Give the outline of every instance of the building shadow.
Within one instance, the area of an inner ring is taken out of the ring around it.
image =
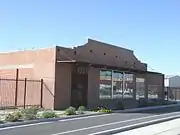
[[[126,112],[119,112],[122,113],[140,113],[153,114],[155,115],[158,114],[156,115],[169,113],[176,112],[180,112],[180,107],[168,107],[166,108],[153,109],[147,110],[136,111]]]

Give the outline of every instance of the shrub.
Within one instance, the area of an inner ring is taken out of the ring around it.
[[[12,114],[14,115],[18,118],[20,119],[22,116],[21,111],[17,111]]]
[[[79,114],[84,114],[85,108],[84,106],[79,106],[78,111]]]
[[[33,114],[24,114],[22,118],[25,120],[33,120],[37,118],[37,116]]]
[[[44,108],[40,108],[37,110],[42,111],[46,111],[46,109]]]
[[[28,120],[36,119],[37,118],[36,114],[37,115],[38,108],[36,107],[27,107],[29,108],[22,109],[21,112],[22,118]]]
[[[48,110],[50,111],[46,111],[42,112],[41,117],[44,118],[52,118],[57,117],[56,113],[54,111]]]
[[[19,111],[15,111],[17,112],[9,113],[7,116],[6,114],[5,121],[11,122],[15,122],[20,120],[22,116],[21,112]],[[0,121],[0,123],[1,123],[1,122]]]
[[[98,112],[108,113],[112,113],[112,110],[101,107],[102,108],[99,108]]]
[[[34,106],[30,107],[29,107],[21,110],[21,113],[24,114],[31,114],[36,115],[38,110],[38,108]]]
[[[94,108],[92,109],[89,110],[93,112],[98,112],[99,108]]]
[[[10,122],[14,122],[19,121],[19,117],[13,113],[11,115],[10,112],[7,116],[6,114],[5,121]]]
[[[76,109],[74,107],[70,107],[66,109],[65,112],[66,115],[75,115],[76,113]]]

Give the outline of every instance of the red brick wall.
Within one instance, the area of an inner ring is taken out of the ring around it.
[[[67,64],[57,63],[56,66],[56,81],[55,85],[56,89],[55,94],[56,95],[55,102],[55,108],[58,109],[64,109],[70,106],[71,104],[71,74],[72,66],[71,64]]]
[[[0,56],[0,78],[8,78],[15,79],[16,77],[16,70],[15,66],[18,65],[31,65],[31,67],[24,68],[20,67],[19,70],[19,79],[23,79],[26,78],[32,80],[38,80],[42,79],[44,80],[43,91],[43,107],[48,108],[54,108],[54,90],[55,68],[55,48],[48,48],[50,49],[45,49],[35,50],[25,51],[6,53],[1,53]],[[6,80],[0,80],[0,102],[9,105],[14,105],[15,87],[16,85],[15,80],[8,81]],[[27,81],[26,105],[27,104],[35,104],[40,103],[40,82],[33,82]],[[24,81],[19,81],[18,84],[18,99],[17,101],[18,105],[22,105],[24,102],[24,94],[23,96],[24,90]],[[7,69],[7,67],[9,68],[11,69]],[[14,65],[14,67],[11,66]]]

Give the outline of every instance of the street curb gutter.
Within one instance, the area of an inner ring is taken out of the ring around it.
[[[79,115],[71,116],[56,118],[43,119],[33,120],[32,120],[20,122],[14,122],[10,123],[0,124],[0,129],[3,128],[17,126],[25,125],[39,123],[46,122],[50,122],[62,120],[68,119],[67,120],[69,119],[78,118],[92,116],[101,115],[106,113],[95,113],[93,114],[89,114]]]
[[[120,133],[122,132],[131,130],[139,128],[144,127],[151,125],[152,125],[164,122],[172,120],[179,118],[180,118],[180,115],[176,116],[170,117],[167,117],[162,119],[158,119],[150,121],[140,123],[128,126],[126,126],[114,129],[106,130],[104,131],[91,134],[88,135],[104,135],[115,134]]]

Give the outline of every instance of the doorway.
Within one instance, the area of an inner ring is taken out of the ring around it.
[[[75,107],[82,106],[87,106],[87,102],[88,82],[88,67],[86,66],[75,65],[73,69],[72,75],[71,78],[72,78],[71,85],[71,106]]]

